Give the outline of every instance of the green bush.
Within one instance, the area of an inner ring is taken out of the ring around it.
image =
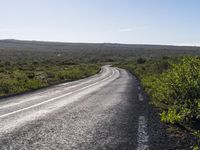
[[[191,57],[187,56],[189,57],[185,57],[173,59],[151,59],[141,64],[140,62],[138,65],[138,60],[136,60],[136,63],[132,62],[127,64],[122,65],[123,67],[133,71],[141,80],[144,87],[151,97],[153,103],[162,110],[161,119],[166,122],[175,123],[192,123],[200,120],[200,59],[197,57]]]
[[[29,64],[24,62],[25,65],[21,64],[20,65],[16,64],[12,64],[7,62],[8,63],[4,65],[6,65],[10,64],[10,67],[6,69],[2,69],[2,70],[0,74],[0,96],[2,96],[19,93],[24,92],[31,90],[37,89],[43,87],[54,84],[66,81],[70,81],[79,79],[87,77],[95,74],[99,71],[100,67],[99,65],[93,65],[89,64],[81,65],[70,65],[54,64],[48,65],[40,63],[34,63],[34,62]]]
[[[145,90],[149,95],[152,103],[159,108],[161,112],[160,116],[162,121],[174,125],[182,126],[183,127],[198,137],[200,137],[200,125],[199,127],[200,119],[200,57],[185,56],[187,57],[171,58],[159,58],[146,60],[146,62],[142,64],[138,64],[137,60],[131,62],[127,62],[120,64],[120,68],[121,67],[128,69],[138,76]]]
[[[192,122],[200,119],[200,65],[200,61],[198,58],[194,57],[184,57],[179,64],[173,64],[171,68],[167,71],[154,78],[152,77],[153,78],[144,79],[143,82],[150,90],[151,88],[151,96],[154,102],[157,106],[164,106],[166,107],[162,107],[163,111],[161,116],[163,121],[169,122],[174,124],[175,123],[181,123],[186,122],[190,123]],[[147,83],[146,80],[150,80]]]
[[[138,64],[144,64],[146,61],[146,59],[142,58],[138,58],[137,61]]]

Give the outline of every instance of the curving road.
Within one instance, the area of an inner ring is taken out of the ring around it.
[[[135,77],[125,70],[103,65],[101,72],[94,76],[74,82],[66,83],[54,86],[49,88],[26,94],[9,98],[2,99],[0,102],[0,149],[5,150],[16,150],[21,149],[26,150],[36,150],[40,149],[44,150],[65,149],[89,150],[102,149],[132,149],[142,150],[149,149],[149,139],[145,103],[146,103],[140,88]]]

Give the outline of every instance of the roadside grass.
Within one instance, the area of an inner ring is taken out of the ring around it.
[[[137,76],[141,82],[143,87],[150,97],[151,101],[155,106],[159,108],[161,112],[160,115],[161,121],[170,124],[190,133],[200,139],[200,58],[193,56],[187,56],[183,57],[175,57],[171,58],[167,57],[157,58],[142,58],[136,59],[132,61],[120,63],[118,66],[129,70]],[[198,140],[196,145],[200,144],[200,140]],[[197,149],[197,146],[193,149]]]
[[[22,64],[13,63],[8,61],[4,62],[0,62],[0,97],[9,95],[16,94],[45,87],[63,82],[66,82],[80,79],[88,77],[95,74],[99,72],[100,68],[100,65],[94,64],[81,64],[69,65],[54,63],[48,62],[50,63],[43,63],[25,62]]]

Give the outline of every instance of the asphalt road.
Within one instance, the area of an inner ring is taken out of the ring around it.
[[[0,150],[16,150],[20,149],[27,150],[52,150],[56,149],[67,150],[75,149],[79,150],[112,149],[137,150],[160,149],[159,144],[155,142],[151,144],[150,135],[154,136],[152,132],[157,129],[149,129],[148,120],[148,111],[146,99],[135,77],[125,70],[107,66],[104,66],[99,74],[82,80],[58,85],[45,89],[30,93],[3,99],[0,102]],[[155,141],[160,137],[157,138],[153,137],[151,138]]]

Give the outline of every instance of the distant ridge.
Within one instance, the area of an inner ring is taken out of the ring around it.
[[[193,47],[191,48],[195,47],[199,47],[200,49],[200,46],[193,44],[195,45],[179,44],[171,44],[167,45],[161,44],[132,44],[116,43],[90,43],[74,42],[67,42],[51,41],[44,41],[30,40],[26,40],[10,39],[0,39],[0,42],[9,42],[13,43],[11,42],[22,44],[22,43],[27,44],[27,43],[36,44],[51,44],[49,45],[56,44],[61,44],[61,45],[65,44],[69,45],[67,44],[77,45],[78,44],[89,45],[87,44],[94,45],[118,45],[131,46],[135,47],[133,46],[142,46],[146,47],[150,46],[151,48],[151,46],[166,47]]]
[[[93,60],[101,59],[105,59],[109,60],[115,58],[127,58],[125,59],[136,57],[156,57],[169,56],[196,55],[200,56],[200,47],[190,46],[184,46],[162,45],[155,45],[133,44],[107,43],[71,43],[59,42],[37,41],[30,41],[11,39],[7,39],[3,40],[0,40],[0,59],[11,57],[11,59],[19,58],[23,59],[28,58],[32,59],[33,56],[37,57],[41,57],[41,59],[47,59],[47,54],[51,59],[58,55],[62,54],[62,59],[70,58],[75,60],[78,59],[89,59]]]

